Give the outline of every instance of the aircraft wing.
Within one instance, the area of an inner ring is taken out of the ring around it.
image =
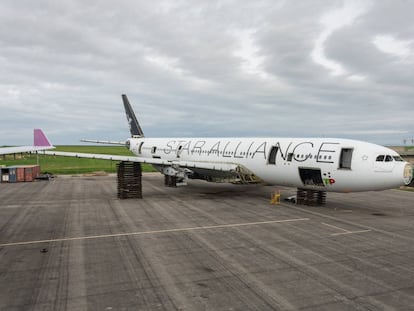
[[[12,154],[19,153],[32,152],[36,152],[48,149],[52,149],[56,147],[50,146],[51,147],[46,147],[26,146],[20,146],[18,147],[6,147],[0,148],[0,155]]]
[[[43,154],[55,156],[62,156],[82,158],[100,159],[118,161],[124,161],[144,163],[157,165],[164,166],[170,166],[174,165],[191,169],[192,168],[196,168],[219,171],[231,172],[235,172],[239,165],[238,164],[217,162],[186,161],[171,161],[155,158],[147,158],[132,156],[123,156],[117,155],[99,154],[81,153],[71,152],[45,151],[41,153]]]
[[[13,154],[17,153],[32,152],[36,152],[44,150],[53,149],[55,148],[50,142],[46,136],[41,129],[34,129],[34,145],[32,146],[7,147],[0,148],[0,155]]]
[[[83,153],[71,152],[48,151],[45,151],[41,153],[43,154],[55,156],[59,156],[74,157],[79,158],[102,159],[104,160],[123,161],[137,162],[144,163],[151,163],[147,161],[152,159],[150,159],[137,157],[135,156],[122,156],[118,155],[100,154]],[[162,164],[160,159],[154,159],[152,160],[156,160],[154,164]],[[153,163],[152,161],[151,164]]]

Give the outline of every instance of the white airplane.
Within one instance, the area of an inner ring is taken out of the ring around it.
[[[0,148],[0,155],[11,154],[30,152],[36,152],[55,148],[50,142],[46,136],[41,129],[34,129],[34,142],[33,146],[6,147]]]
[[[139,162],[152,164],[158,171],[165,175],[166,185],[186,184],[188,178],[215,181],[263,182],[267,184],[294,187],[299,189],[329,192],[353,192],[392,189],[410,183],[412,176],[412,167],[394,151],[385,147],[361,141],[335,138],[278,138],[274,137],[264,138],[146,138],[139,124],[126,95],[122,96],[132,137],[123,142],[84,140],[89,142],[126,145],[136,156],[124,156],[76,153],[46,151],[45,154],[79,157]]]

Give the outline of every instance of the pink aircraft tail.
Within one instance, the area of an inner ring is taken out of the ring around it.
[[[52,145],[46,136],[41,129],[34,129],[34,146],[39,147],[45,147],[52,146]]]

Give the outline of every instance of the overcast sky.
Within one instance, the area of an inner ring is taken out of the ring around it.
[[[414,1],[402,0],[348,1],[339,0],[303,1],[297,0],[227,1],[157,1],[15,1],[1,0],[0,6],[0,145],[32,144],[32,128],[43,128],[54,144],[78,144],[80,138],[123,140],[130,137],[120,95],[127,94],[147,137],[202,136],[340,137],[358,139],[383,144],[402,144],[404,139],[411,141],[414,137]]]

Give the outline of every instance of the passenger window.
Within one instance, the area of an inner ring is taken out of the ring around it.
[[[390,155],[386,155],[385,160],[385,162],[389,162],[393,161],[393,159]]]
[[[377,156],[376,160],[377,162],[381,162],[384,161],[384,157],[386,157],[384,155],[380,155],[378,156]]]

